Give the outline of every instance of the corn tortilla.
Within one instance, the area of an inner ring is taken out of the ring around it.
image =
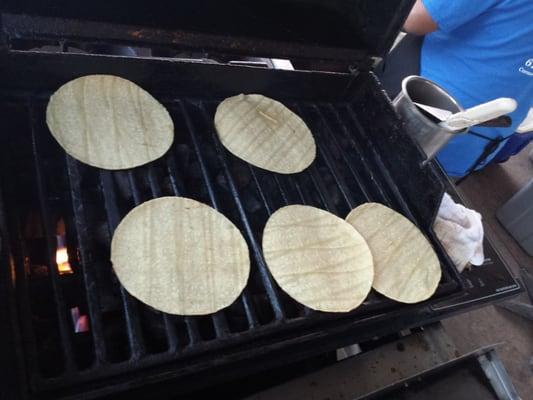
[[[215,126],[222,144],[234,155],[253,165],[269,171],[285,174],[297,173],[302,171],[312,163],[316,155],[316,147],[314,139],[309,129],[301,118],[279,102],[264,96],[256,94],[242,94],[225,99],[218,105],[215,116]]]
[[[379,203],[366,203],[351,211],[346,219],[350,224],[354,226],[367,241],[373,255],[375,272],[373,288],[383,295],[399,302],[408,303],[416,303],[427,299],[434,293],[441,278],[441,270],[439,260],[430,243],[415,225],[405,217],[393,210]]]
[[[166,109],[148,93],[134,83],[120,77],[108,75],[90,75],[75,79],[61,86],[51,97],[46,110],[46,122],[53,136],[67,153],[78,160],[92,166],[112,170],[132,168],[152,161],[162,156],[169,148],[173,142],[174,132],[173,122]]]
[[[330,312],[347,312],[353,310],[363,302],[371,289],[373,277],[373,264],[371,252],[364,239],[350,224],[330,213],[314,207],[299,205],[290,205],[277,210],[269,219],[263,232],[263,251],[266,262],[271,273],[281,288],[297,301],[315,310]]]
[[[233,303],[245,286],[249,275],[250,263],[247,244],[238,229],[224,216],[213,208],[191,199],[180,197],[163,197],[146,202],[129,212],[116,229],[112,240],[111,251],[111,259],[116,275],[126,290],[136,298],[154,308],[167,313],[181,315],[203,315],[213,313]]]

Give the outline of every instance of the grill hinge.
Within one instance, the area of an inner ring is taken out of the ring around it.
[[[368,72],[372,70],[374,65],[375,65],[375,61],[374,58],[372,58],[368,57],[358,61],[349,65],[348,68],[349,73],[355,75],[355,76],[362,72]]]

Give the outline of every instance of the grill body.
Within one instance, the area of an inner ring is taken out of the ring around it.
[[[493,250],[490,283],[482,289],[458,274],[430,229],[448,181],[434,161],[422,166],[424,155],[404,131],[389,101],[371,72],[335,73],[269,70],[260,68],[144,58],[18,50],[10,48],[1,54],[0,73],[0,241],[0,319],[8,328],[0,332],[5,359],[0,368],[17,385],[2,388],[9,398],[62,399],[98,398],[120,392],[149,393],[153,395],[191,391],[207,382],[212,383],[308,357],[340,346],[427,323],[487,301],[509,296],[520,290]],[[343,219],[353,207],[368,201],[382,202],[411,219],[428,236],[441,261],[443,276],[436,294],[428,302],[412,305],[401,305],[372,292],[364,304],[352,313],[328,314],[311,311],[285,295],[271,278],[261,252],[261,232],[270,214],[286,204],[307,204],[331,211]],[[241,230],[249,246],[252,263],[250,281],[234,305],[209,317],[177,317],[158,312],[132,298],[118,283],[109,260],[109,245],[114,229],[127,212],[148,199],[169,195],[188,196],[220,210]],[[104,171],[82,164],[67,155],[51,137],[45,122],[45,109],[50,94],[64,83],[79,76],[102,73],[119,75],[140,85],[166,106],[175,124],[175,141],[167,155],[145,166],[126,171]],[[216,106],[223,98],[240,93],[260,93],[277,99],[301,116],[314,134],[317,144],[317,159],[305,172],[286,176],[263,171],[236,158],[222,148],[214,130],[213,119]],[[57,235],[64,232],[72,273],[60,273],[55,262]],[[73,318],[75,311],[88,317],[89,331],[76,333]]]

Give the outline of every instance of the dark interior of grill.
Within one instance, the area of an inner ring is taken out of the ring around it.
[[[306,204],[328,210],[343,218],[353,207],[370,200],[384,203],[410,218],[428,235],[439,255],[444,273],[433,302],[459,290],[462,283],[430,228],[444,189],[439,170],[432,162],[422,167],[423,154],[405,133],[372,74],[331,74],[177,62],[173,60],[134,59],[93,55],[13,52],[8,56],[0,72],[3,86],[0,127],[1,193],[2,261],[10,266],[16,304],[11,304],[20,324],[16,332],[29,373],[28,384],[45,398],[58,398],[58,394],[85,392],[127,379],[127,374],[142,371],[145,378],[162,365],[177,376],[205,368],[205,357],[243,351],[251,344],[256,352],[275,343],[289,346],[303,335],[346,329],[343,324],[377,318],[386,312],[417,312],[423,305],[401,305],[372,292],[363,305],[349,314],[324,314],[307,309],[283,293],[270,276],[261,253],[261,232],[271,212],[287,204]],[[122,288],[115,277],[109,258],[110,239],[116,226],[127,212],[144,201],[163,196],[186,196],[210,205],[222,212],[242,231],[251,251],[251,275],[246,289],[233,305],[209,317],[183,317],[164,314],[137,301]],[[44,116],[49,94],[71,78],[92,73],[112,73],[137,82],[166,106],[175,124],[174,144],[164,157],[145,166],[123,171],[105,171],[85,165],[67,155],[49,133]],[[241,93],[262,93],[281,101],[305,120],[317,141],[317,159],[305,172],[292,175],[274,174],[249,165],[222,149],[213,125],[214,109],[224,97]],[[60,236],[66,245],[71,271],[61,271],[55,261]],[[76,330],[77,315],[87,316],[88,330]]]

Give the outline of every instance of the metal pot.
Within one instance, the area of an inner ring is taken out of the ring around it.
[[[413,102],[415,102],[451,111],[453,114],[464,110],[453,97],[448,94],[445,90],[430,80],[417,76],[407,76],[402,82],[402,89],[393,102],[395,109],[403,119],[405,123],[407,132],[416,140],[426,155],[427,160],[432,159],[441,148],[443,148],[452,137],[465,133],[469,129],[464,129],[460,131],[452,131],[441,126],[435,121],[425,116]]]

